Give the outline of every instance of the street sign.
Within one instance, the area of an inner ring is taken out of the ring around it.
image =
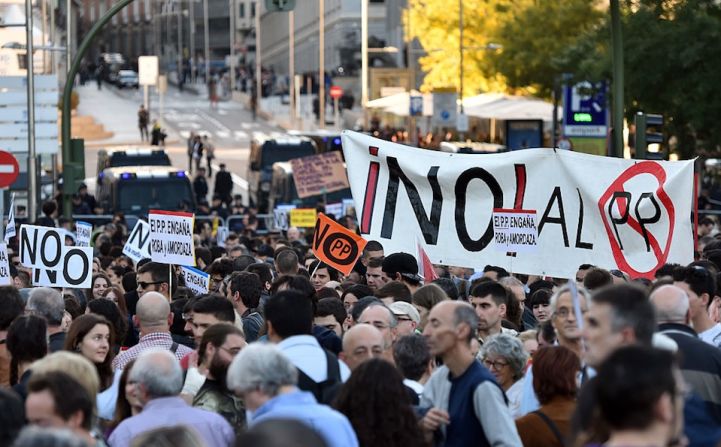
[[[424,100],[423,96],[410,96],[410,107],[409,114],[412,116],[423,116],[423,104]]]
[[[564,103],[563,136],[568,137],[606,138],[608,134],[608,114],[606,100],[606,85],[604,81],[594,84],[588,82],[582,82],[575,85],[565,85],[564,90]]]
[[[158,56],[139,56],[138,60],[139,76],[139,85],[147,85],[152,86],[156,85],[159,73],[158,62]]]
[[[444,127],[455,128],[457,124],[457,93],[441,91],[441,92],[433,91],[433,111],[432,124],[437,127]]]
[[[265,7],[268,12],[286,12],[291,11],[295,8],[296,0],[265,0]]]
[[[343,89],[339,86],[331,86],[329,94],[330,94],[331,98],[336,99],[340,99],[343,95]]]
[[[11,153],[0,150],[0,188],[5,188],[14,183],[18,176],[19,172],[19,167],[17,159]]]
[[[458,132],[467,132],[469,129],[469,122],[468,117],[469,116],[464,113],[462,113],[457,115],[457,123],[456,127]]]

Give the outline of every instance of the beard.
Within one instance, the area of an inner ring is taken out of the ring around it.
[[[229,367],[229,363],[226,363],[220,356],[217,351],[211,360],[208,370],[214,380],[216,380],[222,388],[227,390],[226,380],[227,372]]]

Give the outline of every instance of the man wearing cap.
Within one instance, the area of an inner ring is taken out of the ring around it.
[[[389,305],[389,308],[395,316],[397,321],[397,333],[399,338],[403,336],[415,334],[420,321],[420,315],[416,308],[413,305],[403,301],[396,301]]]
[[[391,254],[383,259],[382,270],[391,280],[396,280],[404,283],[410,290],[413,294],[422,284],[423,278],[418,273],[418,263],[414,256],[407,253],[400,252]]]

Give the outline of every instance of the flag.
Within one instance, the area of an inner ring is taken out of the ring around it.
[[[14,199],[15,195],[13,192],[11,198],[8,216],[8,221],[5,233],[4,241],[7,243],[11,238],[16,236],[15,220],[14,213]]]
[[[313,240],[313,252],[319,260],[341,272],[345,275],[349,275],[358,259],[361,255],[367,241],[360,236],[349,230],[326,216],[322,213],[318,213]]]
[[[420,240],[417,240],[417,247],[419,266],[419,271],[421,275],[424,279],[424,283],[428,284],[434,280],[439,278],[434,268],[432,263],[423,247],[423,245]]]

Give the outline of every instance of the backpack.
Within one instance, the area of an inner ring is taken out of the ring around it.
[[[323,404],[330,405],[334,399],[342,383],[340,372],[339,362],[336,356],[323,348],[327,363],[327,373],[326,380],[321,382],[316,382],[298,368],[296,368],[298,372],[298,388],[304,391],[311,392],[319,403]]]

